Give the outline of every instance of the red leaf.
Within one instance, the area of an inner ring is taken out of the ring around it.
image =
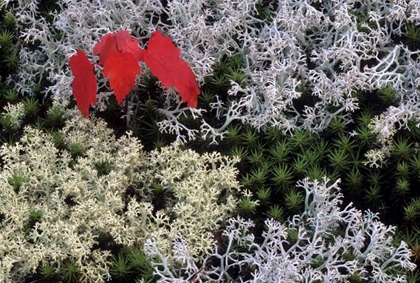
[[[89,109],[90,105],[96,103],[97,82],[94,70],[94,65],[92,65],[87,57],[81,50],[77,50],[77,54],[72,56],[69,63],[71,71],[74,77],[72,85],[73,91],[73,95],[76,100],[77,105],[79,109],[86,118],[90,117],[89,116]]]
[[[115,40],[113,34],[105,34],[107,35],[101,37],[100,41],[94,46],[93,52],[94,56],[99,54],[99,59],[100,57],[99,63],[103,66],[105,63],[110,53],[115,51],[117,50]]]
[[[132,38],[128,32],[129,31],[123,30],[118,32],[114,35],[115,41],[116,39],[117,49],[121,52],[125,52],[132,53],[137,61],[143,61],[143,54],[144,50],[139,47],[139,40]]]
[[[128,94],[135,85],[136,81],[136,75],[139,75],[141,72],[140,67],[135,57],[132,53],[125,52],[121,53],[116,51],[110,53],[104,65],[104,70],[103,72],[105,76],[109,77],[111,90],[112,88],[117,99],[117,103],[120,104]]]
[[[147,50],[144,50],[144,60],[152,72],[162,83],[167,88],[173,86],[177,89],[181,96],[182,100],[186,102],[189,107],[196,108],[198,103],[198,96],[200,92],[199,88],[197,84],[195,75],[185,61],[179,57],[180,51],[168,37],[163,36],[160,31],[155,31],[149,40]]]
[[[94,56],[99,54],[100,58],[100,64],[104,66],[109,56],[109,54],[115,51],[123,52],[132,53],[136,60],[140,61],[143,60],[143,50],[139,46],[139,40],[132,38],[128,32],[128,31],[123,30],[113,34],[107,34],[101,37],[100,41],[94,46],[93,52]]]

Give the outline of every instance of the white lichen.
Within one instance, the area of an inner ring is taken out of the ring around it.
[[[41,264],[52,261],[60,264],[67,259],[74,259],[81,271],[81,282],[103,282],[109,278],[108,265],[110,251],[103,249],[95,249],[101,235],[109,235],[115,243],[130,246],[141,246],[148,237],[158,238],[158,246],[168,254],[172,253],[169,245],[180,233],[193,248],[192,255],[197,257],[210,251],[215,241],[209,232],[219,227],[236,207],[237,201],[233,194],[239,187],[236,177],[235,159],[224,157],[217,153],[199,154],[191,150],[185,150],[172,146],[145,153],[139,141],[128,133],[117,139],[103,121],[98,119],[88,120],[76,110],[62,110],[67,123],[60,132],[63,137],[65,148],[57,149],[52,134],[27,126],[20,141],[14,145],[2,145],[0,153],[4,165],[0,174],[0,214],[1,218],[0,245],[0,278],[23,283],[25,276],[36,271]],[[162,187],[164,205],[154,207],[157,185]],[[41,216],[28,227],[30,212],[40,212]],[[102,175],[98,170],[98,164],[109,164],[109,170]],[[80,147],[78,156],[72,156],[71,146],[76,144]],[[63,107],[58,103],[53,107]],[[222,194],[226,198],[219,199]]]
[[[169,257],[163,255],[153,238],[147,240],[145,246],[147,254],[157,259],[154,264],[155,273],[159,278],[158,282],[300,282],[349,282],[350,278],[358,278],[366,282],[406,282],[405,271],[414,270],[416,265],[410,261],[411,252],[404,241],[395,247],[393,240],[396,227],[383,225],[377,214],[367,211],[363,213],[350,204],[341,209],[342,195],[338,186],[339,180],[331,184],[327,178],[321,181],[310,181],[306,179],[298,182],[297,187],[306,191],[304,214],[293,216],[283,224],[270,218],[265,221],[265,230],[262,235],[262,239],[257,240],[250,230],[255,226],[253,222],[239,217],[230,219],[222,234],[224,238],[219,240],[225,247],[216,246],[215,252],[197,262],[191,255],[188,243],[179,235],[178,240],[173,243],[174,254]]]

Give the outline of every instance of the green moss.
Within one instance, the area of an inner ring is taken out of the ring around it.
[[[3,53],[5,48],[6,49],[10,48],[13,42],[14,37],[13,33],[6,29],[0,32],[0,44],[1,50]]]
[[[15,72],[19,65],[19,57],[18,52],[15,48],[14,50],[12,50],[8,53],[3,56],[3,58],[2,62],[9,72]]]
[[[111,161],[107,160],[102,160],[95,162],[94,165],[95,170],[97,170],[99,178],[101,176],[105,176],[109,174],[112,169],[113,166]]]
[[[42,282],[57,282],[59,279],[59,275],[57,271],[57,269],[54,264],[50,263],[51,262],[47,262],[43,264],[38,268],[38,273],[40,276],[42,280]]]
[[[81,274],[81,272],[79,267],[75,261],[71,259],[69,259],[64,262],[61,267],[60,270],[61,275],[64,282],[72,283],[76,283],[78,280]]]
[[[395,140],[393,145],[392,156],[397,160],[404,160],[406,161],[410,159],[412,153],[412,149],[413,143],[411,143],[406,139],[402,137],[397,137],[397,138],[396,142]]]
[[[45,122],[46,120],[46,126],[47,126],[53,129],[58,129],[62,127],[63,127],[64,123],[65,120],[63,114],[64,116],[63,110],[59,107],[57,107],[53,106],[47,110],[46,117]]]
[[[3,22],[7,28],[12,29],[14,29],[16,25],[16,18],[14,14],[12,12],[8,11],[6,13],[3,18]]]
[[[282,222],[284,221],[284,210],[280,205],[276,204],[270,206],[266,214],[266,215],[268,218],[272,218],[277,221]]]
[[[7,102],[11,102],[12,103],[17,101],[18,99],[18,92],[16,90],[12,89],[6,89],[8,90],[4,90],[4,92],[2,94],[2,98],[4,98]]]
[[[35,227],[36,223],[40,222],[43,216],[43,211],[36,209],[30,209],[27,220],[24,223],[23,230],[25,235],[29,235],[30,231]]]
[[[329,160],[329,164],[332,170],[339,171],[337,172],[342,172],[349,169],[350,164],[349,157],[345,150],[346,149],[335,149],[331,151],[328,155]]]
[[[29,179],[29,178],[25,176],[21,173],[16,173],[12,175],[12,176],[8,178],[8,183],[12,186],[13,186],[15,192],[18,193],[18,192],[23,184],[27,182]]]
[[[248,217],[252,215],[256,208],[255,206],[255,202],[249,197],[243,197],[239,200],[238,207],[239,211],[244,217]]]
[[[412,50],[416,50],[419,46],[420,48],[420,26],[413,23],[407,23],[405,27],[405,30],[403,42]]]
[[[285,200],[285,205],[290,212],[294,214],[300,211],[303,207],[304,196],[302,192],[295,191],[297,190],[293,188],[293,189],[286,193]]]
[[[131,247],[126,249],[127,259],[128,257],[129,264],[135,275],[143,279],[147,282],[153,279],[154,275],[153,276],[153,271],[154,271],[151,265],[150,259],[146,256],[143,250],[135,247]]]
[[[271,171],[271,176],[272,174],[271,180],[274,184],[274,188],[277,190],[282,191],[289,187],[293,184],[294,177],[292,169],[285,163],[283,163],[274,167]]]
[[[110,272],[112,279],[113,279],[118,282],[126,282],[128,278],[132,275],[133,271],[128,258],[124,255],[120,253],[116,256],[112,256],[110,263]]]
[[[410,191],[410,183],[407,179],[403,178],[397,178],[394,191],[399,199],[403,199],[407,197]]]
[[[262,187],[257,190],[256,195],[261,204],[265,204],[269,203],[271,194],[271,192],[270,188],[269,188]]]
[[[25,113],[27,118],[34,118],[39,110],[39,104],[38,100],[34,97],[25,97],[23,100],[24,110],[25,108]]]
[[[345,133],[346,129],[346,123],[347,123],[343,117],[339,116],[335,117],[333,117],[329,125],[328,124],[328,129],[331,133],[336,134],[341,134]]]

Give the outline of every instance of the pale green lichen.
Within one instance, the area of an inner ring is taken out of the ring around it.
[[[14,131],[18,129],[20,127],[24,117],[25,117],[25,112],[24,105],[23,103],[11,104],[9,103],[4,107],[3,112],[0,116],[0,123],[3,127],[5,129],[8,131]]]
[[[191,150],[182,150],[176,147],[167,147],[148,153],[143,151],[140,141],[128,134],[116,139],[104,121],[95,119],[87,120],[76,110],[63,109],[66,123],[61,131],[66,149],[73,144],[81,145],[81,153],[75,157],[69,150],[56,148],[51,134],[31,127],[25,128],[23,137],[14,145],[2,145],[0,153],[4,165],[0,174],[0,279],[21,282],[41,264],[51,261],[61,263],[67,259],[73,258],[81,270],[81,282],[103,282],[109,278],[108,265],[110,251],[93,248],[101,233],[109,234],[117,244],[141,246],[147,238],[155,238],[162,250],[170,254],[170,243],[179,232],[194,249],[194,257],[212,250],[214,243],[210,231],[225,221],[238,202],[232,194],[239,186],[236,180],[237,170],[234,166],[237,160],[221,156],[217,153],[199,154]],[[157,212],[152,203],[157,185],[161,187],[166,197],[166,204]],[[28,228],[29,211],[41,211],[41,218]],[[106,161],[110,166],[107,174],[99,174],[94,165]],[[57,103],[56,107],[65,107]]]

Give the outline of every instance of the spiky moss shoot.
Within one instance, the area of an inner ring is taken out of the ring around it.
[[[411,271],[407,273],[406,277],[407,279],[407,283],[416,283],[420,282],[420,272],[417,270],[413,271]]]
[[[243,196],[245,197],[241,197],[238,203],[238,208],[241,215],[245,217],[249,217],[252,216],[256,208],[256,203],[248,196]]]
[[[420,174],[420,153],[416,153],[418,154],[413,155],[410,160],[410,167],[413,172],[416,176],[419,176]]]
[[[416,231],[418,231],[417,228],[417,224],[419,223],[420,217],[420,198],[416,197],[417,198],[412,198],[409,203],[404,206],[403,211],[403,218],[405,222],[405,224],[414,227],[416,227]]]
[[[282,132],[282,130],[277,127],[273,126],[271,126],[265,131],[264,136],[264,142],[265,140],[268,144],[272,144],[277,142],[282,138],[284,138],[284,136]]]
[[[53,131],[51,132],[50,133],[51,137],[54,144],[56,148],[61,149],[65,149],[66,147],[66,146],[63,133],[59,131]]]
[[[295,229],[297,228],[289,228],[285,231],[287,231],[287,239],[289,243],[295,243],[297,242],[299,238],[299,234],[297,230]]]
[[[420,125],[418,120],[414,118],[410,118],[412,119],[409,119],[407,124],[408,126],[408,131],[405,131],[405,133],[406,137],[411,139],[413,142],[413,140],[416,141],[420,140]]]
[[[12,50],[8,53],[3,56],[3,60],[2,61],[3,65],[7,68],[9,72],[13,72],[16,71],[19,65],[19,57],[17,49],[13,49],[15,50]]]
[[[12,133],[16,131],[19,127],[20,126],[15,124],[17,123],[14,123],[13,117],[9,116],[11,115],[6,115],[1,117],[0,118],[0,125],[2,126],[3,130],[7,132],[8,133]]]
[[[413,23],[407,23],[405,27],[405,30],[403,42],[412,50],[415,50],[419,48],[420,46],[420,26]]]
[[[292,167],[295,174],[298,179],[300,178],[304,178],[305,176],[306,171],[309,165],[309,163],[305,157],[301,155],[297,155],[299,156],[295,156],[293,159]]]
[[[310,148],[304,149],[303,152],[298,154],[300,156],[305,159],[307,164],[310,166],[315,166],[320,165],[321,157],[318,151],[313,149],[311,146]]]
[[[172,197],[174,193],[170,190],[166,188],[160,183],[155,183],[152,188],[152,201],[154,205],[154,211],[157,211],[165,208]]]
[[[275,189],[279,191],[283,191],[283,192],[292,185],[294,180],[294,176],[291,168],[286,163],[282,163],[272,168],[271,173],[272,177],[271,180],[273,183]]]
[[[247,175],[242,176],[241,181],[240,180],[241,186],[242,186],[246,188],[251,188],[253,183],[252,180],[251,174],[247,173],[245,174]]]
[[[127,256],[121,253],[120,253],[116,256],[112,256],[111,260],[110,261],[110,272],[112,279],[118,282],[126,282],[128,278],[132,275],[133,271],[128,258]]]
[[[245,147],[249,148],[253,148],[257,147],[259,138],[257,133],[255,130],[247,128],[245,131],[242,135],[242,142]]]
[[[56,106],[54,106],[47,110],[47,111],[45,120],[46,124],[49,128],[55,129],[59,129],[63,127],[64,125],[65,120],[63,114],[64,116],[64,114],[61,108]]]
[[[258,187],[263,185],[264,184],[267,177],[268,172],[268,168],[260,167],[256,167],[258,168],[251,169],[250,174],[250,181],[252,185]]]
[[[335,138],[333,140],[333,147],[338,150],[342,150],[346,153],[348,154],[352,154],[353,152],[358,146],[355,139],[351,136],[347,134],[340,134]]]
[[[329,142],[328,142],[324,139],[317,139],[314,146],[312,148],[318,155],[320,159],[322,159],[326,158],[328,153],[331,149],[331,146]]]
[[[29,179],[29,178],[25,176],[21,173],[19,172],[17,172],[8,178],[8,182],[13,188],[16,193],[18,193],[20,189],[23,185],[25,183],[30,180]]]
[[[4,15],[2,23],[7,27],[5,28],[11,29],[11,30],[15,28],[16,24],[16,18],[14,14],[11,12],[9,11]]]
[[[312,259],[310,265],[313,269],[319,269],[326,261],[322,255],[317,255],[313,258]]]
[[[328,126],[328,131],[335,135],[342,134],[346,132],[346,127],[347,123],[345,119],[344,121],[344,118],[340,116],[337,116],[332,118],[330,123]]]
[[[273,16],[273,11],[274,7],[272,4],[272,2],[264,1],[258,1],[256,5],[256,7],[257,17],[265,21],[266,22],[272,22]]]
[[[39,104],[38,100],[34,97],[25,97],[23,100],[23,102],[25,113],[26,118],[32,118],[36,116],[36,115],[39,111]]]
[[[130,266],[136,276],[140,276],[145,282],[149,282],[153,279],[154,275],[153,274],[154,270],[151,264],[150,260],[146,255],[142,249],[135,247],[128,247],[130,248],[125,248],[125,254],[126,254],[129,261]]]
[[[260,149],[252,149],[247,156],[247,161],[252,164],[255,165],[261,165],[264,161],[264,152],[262,148]]]
[[[77,262],[71,259],[67,259],[69,260],[64,261],[60,269],[60,273],[63,281],[67,283],[76,283],[81,275],[81,272]]]
[[[240,141],[241,131],[241,126],[239,125],[229,125],[227,128],[227,132],[224,138],[224,142],[228,145],[231,146],[238,145]]]
[[[85,150],[84,146],[80,143],[75,142],[70,144],[69,144],[67,148],[69,151],[73,159],[76,159],[78,157],[83,156]]]
[[[97,173],[99,177],[108,175],[111,171],[113,167],[113,165],[111,161],[107,160],[101,160],[99,161],[94,163],[94,169],[97,170]]]
[[[240,146],[235,146],[230,150],[230,154],[229,155],[233,157],[234,156],[235,156],[239,157],[242,161],[246,159],[248,155],[248,150],[244,148],[246,147]]]
[[[270,158],[274,163],[283,162],[287,162],[290,157],[291,153],[291,149],[286,139],[280,139],[272,146],[268,149],[268,153]]]
[[[285,201],[285,205],[289,212],[292,214],[298,213],[303,207],[304,198],[305,198],[303,193],[298,191],[294,188],[287,192],[284,201]]]
[[[42,218],[43,214],[43,211],[36,209],[30,209],[29,211],[27,220],[25,221],[23,226],[23,230],[26,236],[28,236],[31,230],[35,227],[36,223],[40,222]]]
[[[408,163],[408,162],[404,161],[400,161],[396,164],[395,169],[394,175],[397,177],[402,178],[409,178],[409,177],[411,174],[410,167]]]
[[[209,108],[211,103],[215,101],[216,94],[209,90],[202,90],[198,98],[199,104],[199,108]]]
[[[159,137],[153,144],[153,148],[157,149],[165,146],[166,145],[167,145],[166,141],[163,139]]]
[[[362,111],[356,116],[356,124],[360,126],[368,126],[371,122],[371,121],[374,117],[372,110],[368,109],[366,109]]]
[[[360,283],[365,282],[363,278],[364,278],[361,274],[356,272],[356,273],[350,275],[348,278],[349,283]]]
[[[13,33],[8,30],[4,30],[0,32],[0,46],[2,51],[7,50],[12,45],[14,36]]]
[[[418,241],[414,242],[413,244],[409,245],[412,253],[412,257],[414,262],[419,262],[420,260],[420,245]]]
[[[275,205],[271,205],[266,213],[266,215],[268,218],[272,218],[277,221],[282,222],[284,221],[284,208],[277,204],[273,204]]]
[[[19,97],[18,96],[18,92],[16,90],[12,89],[6,89],[8,90],[4,90],[2,94],[2,98],[3,98],[8,102],[12,103],[17,101]]]
[[[332,170],[334,170],[338,172],[342,172],[349,169],[350,162],[349,161],[349,157],[345,150],[341,149],[334,149],[328,154],[329,164]]]
[[[309,166],[305,172],[305,176],[306,176],[312,181],[316,180],[320,180],[325,176],[327,176],[327,172],[325,168],[318,165],[314,166]]]
[[[372,129],[367,126],[361,125],[360,125],[356,127],[356,134],[357,144],[361,147],[366,147],[371,145],[375,140],[375,135],[372,130]]]
[[[393,84],[389,84],[382,88],[378,91],[378,95],[381,100],[384,104],[391,105],[395,103],[397,99],[397,93],[392,85]]]
[[[375,169],[368,171],[367,177],[368,183],[374,186],[378,186],[378,187],[382,185],[382,179],[383,177],[380,171]]]
[[[231,80],[239,84],[242,84],[243,82],[247,77],[247,76],[241,69],[232,67],[229,67],[227,71],[226,77],[230,80]]]
[[[256,195],[261,204],[268,204],[270,202],[271,190],[270,188],[269,188],[262,187],[257,190]]]
[[[383,197],[380,187],[376,185],[372,185],[366,190],[365,191],[364,198],[366,202],[370,205],[375,208],[377,208],[379,207],[380,201]]]
[[[217,91],[224,91],[229,85],[229,79],[226,75],[222,74],[215,74],[208,80],[208,84],[209,84]]]
[[[314,140],[314,135],[308,131],[306,130],[301,130],[294,132],[290,138],[289,139],[291,145],[294,151],[295,150],[301,152],[303,152],[305,148],[306,148],[311,145]]]
[[[47,262],[38,267],[37,272],[38,273],[40,278],[42,281],[43,282],[49,283],[50,282],[58,282],[59,280],[59,276],[57,268],[55,267],[53,263]]]
[[[405,222],[409,225],[415,225],[416,222],[418,222],[418,217],[419,219],[420,212],[417,206],[413,205],[414,204],[409,204],[404,207],[403,216]]]
[[[413,143],[409,142],[408,139],[402,138],[404,137],[399,136],[395,142],[394,140],[393,147],[391,154],[394,159],[399,160],[405,160],[405,161],[409,160],[413,151],[412,150]]]
[[[344,188],[352,194],[350,195],[356,195],[360,193],[363,185],[363,175],[357,167],[353,167],[350,171],[347,172],[344,178],[345,182],[343,182]]]
[[[398,178],[397,178],[394,189],[394,191],[398,200],[403,200],[407,198],[410,192],[410,182],[406,179],[402,177]]]

